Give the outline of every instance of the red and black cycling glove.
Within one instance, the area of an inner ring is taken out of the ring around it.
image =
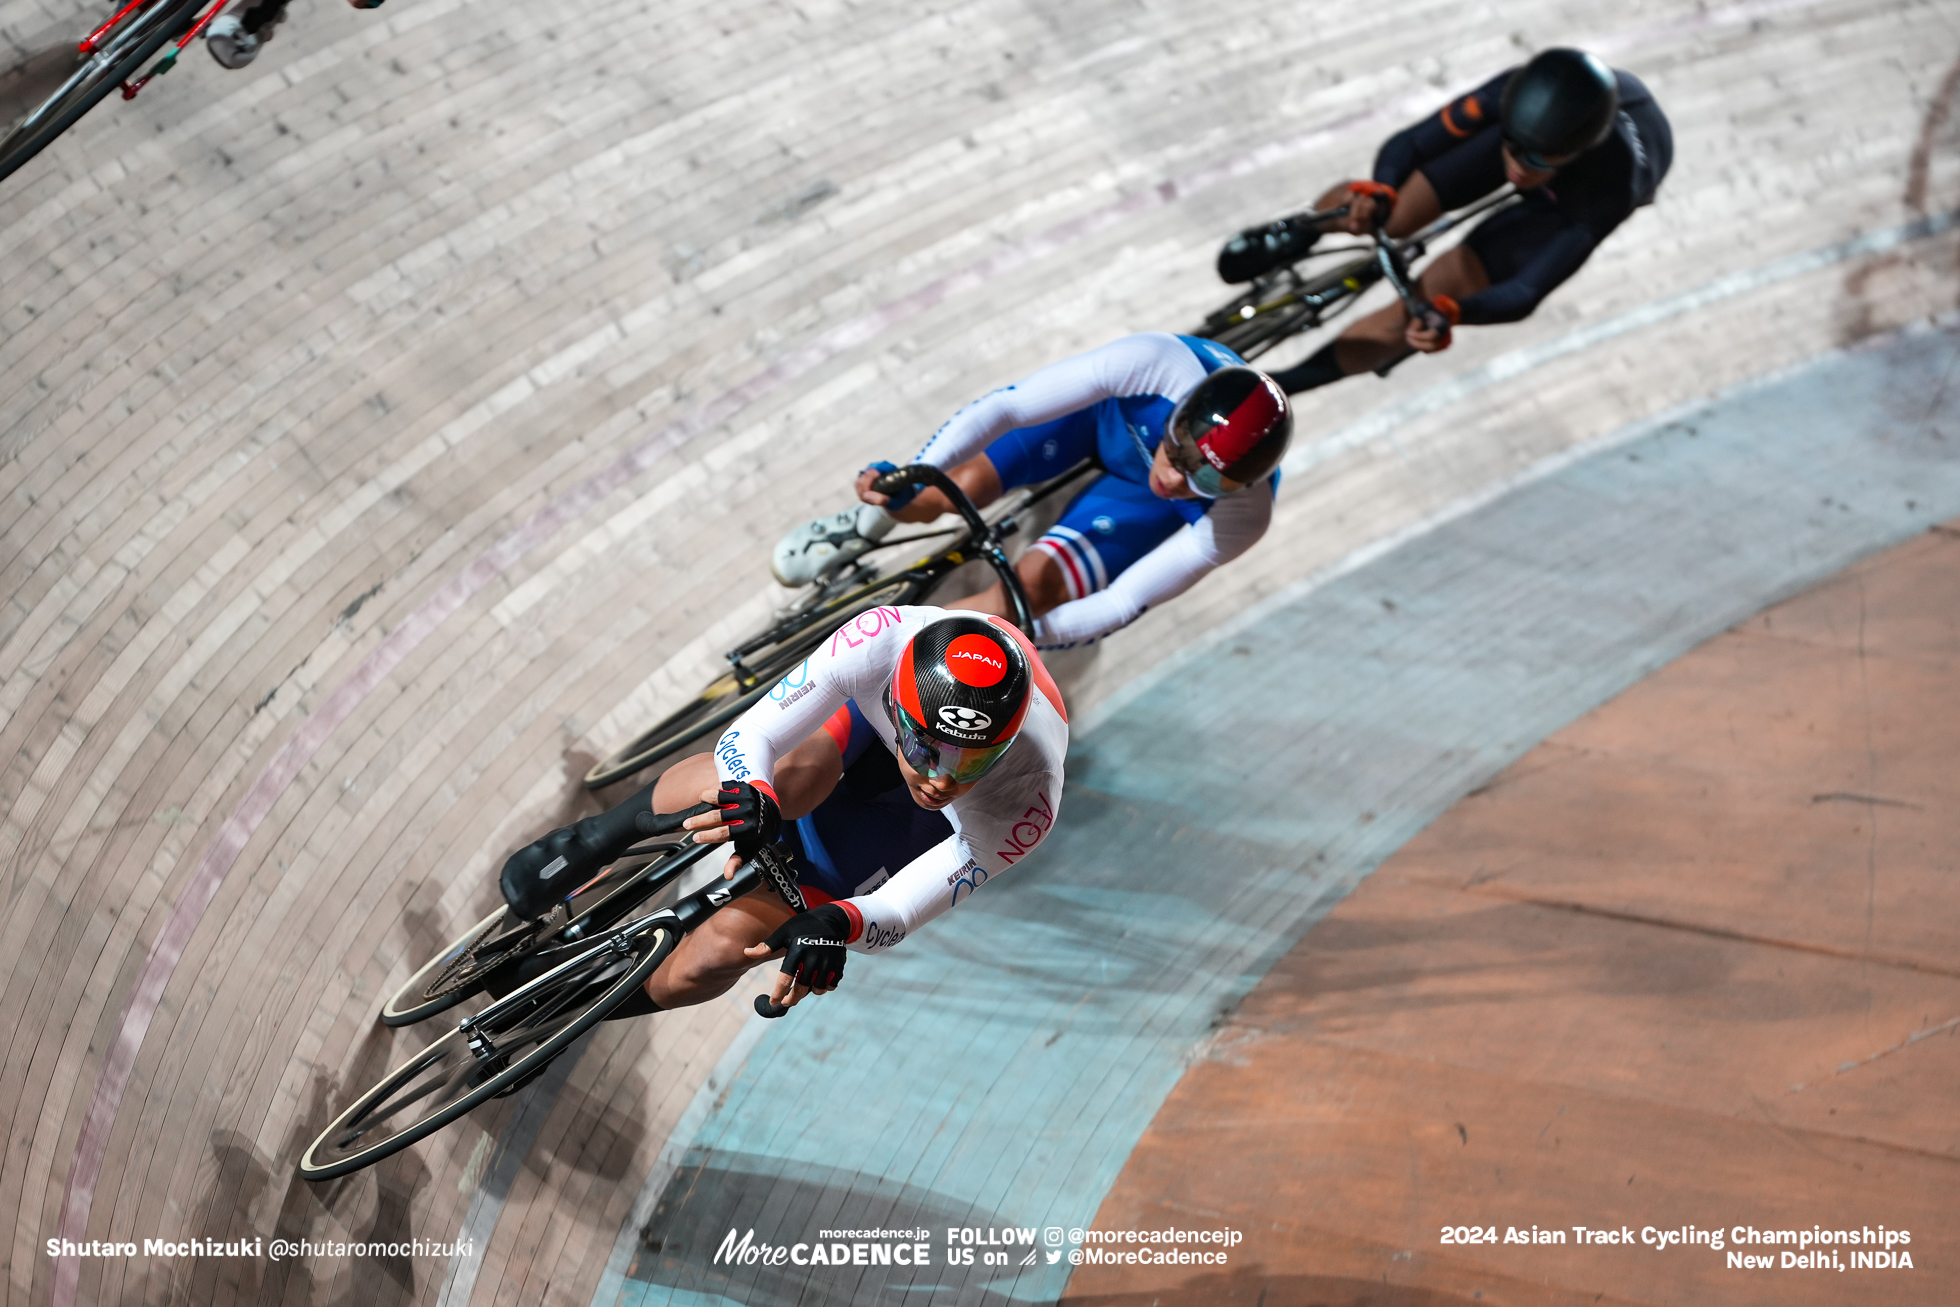
[[[1425,324],[1441,336],[1439,349],[1448,349],[1453,340],[1453,328],[1461,321],[1461,309],[1459,303],[1451,296],[1439,294],[1432,297],[1429,302],[1433,312],[1425,315]]]
[[[791,918],[763,941],[769,948],[787,950],[780,969],[796,983],[814,990],[835,989],[841,982],[847,956],[846,946],[853,930],[851,918],[842,906],[830,902]],[[755,1009],[766,1017],[780,1016],[788,1008],[775,1006],[764,996],[758,996]]]
[[[781,830],[780,808],[773,792],[768,786],[736,781],[725,781],[720,785],[716,805],[730,833],[736,854],[745,859],[752,858],[758,850],[776,842]]]

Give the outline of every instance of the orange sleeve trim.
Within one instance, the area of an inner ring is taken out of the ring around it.
[[[989,616],[988,620],[1007,632],[1020,644],[1030,661],[1031,671],[1036,685],[1049,700],[1066,724],[1068,720],[1066,707],[1058,687],[1032,644],[1022,632],[1010,622],[997,616]]]
[[[831,716],[825,723],[823,728],[835,743],[841,755],[847,752],[851,733],[851,717],[848,703]]]

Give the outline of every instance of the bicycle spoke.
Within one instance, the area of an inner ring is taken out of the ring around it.
[[[523,948],[537,933],[535,927],[528,923],[487,945],[484,940],[502,923],[492,922],[477,938],[470,941],[424,990],[424,999],[436,999],[464,985],[472,984]]]
[[[308,1180],[328,1179],[371,1164],[415,1142],[492,1097],[509,1091],[536,1073],[649,976],[678,940],[669,927],[656,924],[613,939],[633,941],[624,953],[612,945],[595,945],[533,983],[534,987],[489,1007],[478,1018],[450,1031],[391,1073],[330,1123],[304,1154],[299,1171]]]

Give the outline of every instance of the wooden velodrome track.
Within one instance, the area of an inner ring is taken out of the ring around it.
[[[1649,80],[1676,125],[1677,161],[1664,190],[1535,318],[1303,407],[1302,442],[1273,533],[1252,556],[1103,646],[1061,662],[1077,716],[1246,605],[1595,436],[1953,305],[1959,21],[1939,3],[1799,3],[1325,7],[954,4],[549,7],[401,0],[374,14],[303,0],[256,66],[226,75],[197,53],[133,104],[107,104],[0,190],[0,849],[5,851],[1,1208],[9,1302],[435,1301],[451,1283],[440,1259],[237,1263],[50,1259],[44,1240],[272,1234],[449,1239],[465,1224],[507,1113],[485,1113],[361,1179],[318,1191],[291,1180],[293,1162],[332,1105],[415,1044],[372,1024],[379,997],[495,895],[490,873],[511,845],[586,808],[576,777],[673,681],[699,681],[726,637],[767,607],[766,548],[786,526],[834,505],[852,468],[909,452],[959,404],[1046,361],[1131,329],[1190,327],[1221,293],[1209,270],[1218,239],[1363,168],[1386,131],[1539,45],[1584,43]],[[607,1032],[580,1061],[471,1280],[478,1301],[589,1301],[637,1188],[745,1017],[743,997]],[[29,63],[99,16],[62,0],[0,0],[0,34]]]

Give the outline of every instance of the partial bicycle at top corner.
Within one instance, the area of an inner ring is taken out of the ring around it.
[[[120,89],[123,100],[133,100],[152,80],[172,70],[180,54],[202,34],[213,58],[225,68],[238,69],[250,64],[284,18],[289,0],[128,0],[77,42],[76,65],[50,94],[9,126],[0,141],[0,180],[11,175],[43,151],[112,91]],[[383,0],[348,0],[357,9],[377,8]]]

